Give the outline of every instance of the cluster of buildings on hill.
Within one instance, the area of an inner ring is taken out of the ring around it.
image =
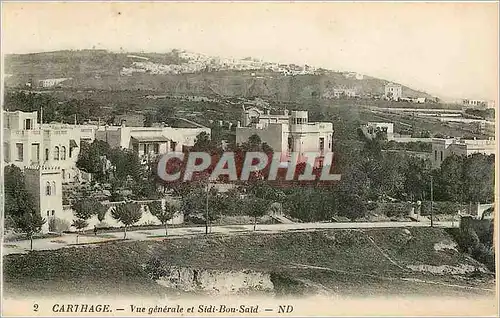
[[[117,126],[53,124],[41,124],[38,119],[38,112],[28,112],[14,111],[4,113],[4,128],[3,159],[6,165],[14,165],[24,170],[28,190],[33,193],[39,210],[43,217],[54,218],[63,214],[62,194],[63,184],[80,182],[89,180],[90,176],[77,168],[76,163],[83,142],[92,142],[96,139],[106,141],[110,146],[134,150],[144,162],[168,151],[180,151],[185,147],[193,147],[197,135],[202,132],[210,134],[210,129],[202,126],[193,128],[162,127],[128,127],[124,124]],[[47,233],[49,222],[45,223],[43,231]]]
[[[445,159],[451,155],[468,156],[477,153],[481,153],[487,155],[495,154],[496,148],[496,144],[494,138],[484,139],[465,139],[453,137],[447,138],[413,138],[410,136],[402,136],[394,134],[394,124],[390,122],[370,122],[363,126],[365,133],[374,137],[376,136],[377,132],[382,132],[386,134],[388,141],[403,142],[423,142],[432,144],[432,152],[430,158],[431,163],[433,168],[438,168]]]
[[[76,164],[83,142],[92,142],[97,139],[107,142],[110,146],[134,150],[143,161],[147,162],[159,155],[172,151],[182,151],[194,145],[197,135],[203,132],[211,135],[211,129],[206,127],[180,128],[161,125],[154,127],[131,127],[124,124],[113,126],[102,126],[98,124],[74,125],[57,123],[40,124],[37,112],[6,111],[4,115],[4,161],[6,165],[15,165],[23,170],[28,190],[34,195],[38,209],[42,216],[48,220],[41,231],[48,232],[51,219],[62,218],[71,223],[73,216],[63,205],[63,184],[72,184],[87,181],[92,177],[78,169]],[[251,135],[256,134],[276,151],[282,152],[284,161],[288,160],[290,151],[297,152],[303,155],[307,152],[318,152],[323,154],[332,150],[333,144],[333,123],[325,123],[309,122],[307,111],[287,111],[277,114],[262,111],[254,106],[245,110],[236,130],[236,142],[240,144],[247,141]],[[317,164],[322,165],[322,158],[318,158]]]
[[[189,128],[174,127],[163,125],[157,125],[153,127],[130,127],[123,121],[113,126],[102,126],[98,124],[76,125],[55,123],[41,124],[38,118],[38,112],[15,112],[4,112],[4,142],[3,146],[4,160],[7,165],[13,164],[24,170],[26,182],[30,191],[34,194],[39,211],[44,218],[64,217],[71,221],[72,217],[63,207],[62,198],[63,184],[77,183],[91,179],[89,175],[79,170],[75,165],[83,142],[92,142],[97,139],[107,142],[111,147],[130,149],[136,152],[143,161],[147,162],[164,153],[176,151],[183,151],[194,145],[197,136],[203,132],[211,135],[211,129],[200,125]],[[288,111],[272,112],[251,105],[243,110],[242,117],[235,130],[237,144],[242,144],[255,134],[275,151],[282,153],[281,161],[289,161],[291,152],[299,153],[299,160],[305,160],[307,151],[320,154],[314,165],[318,167],[328,163],[324,162],[324,154],[333,151],[334,126],[329,122],[309,122],[308,111]],[[495,140],[474,140],[430,138],[414,140],[407,140],[394,133],[394,123],[379,123],[371,122],[365,126],[367,134],[375,134],[381,130],[387,135],[387,139],[399,142],[417,141],[432,142],[431,160],[433,167],[439,167],[445,158],[453,154],[466,155],[476,153],[495,154]],[[50,222],[46,222],[42,231],[48,232]]]
[[[174,64],[164,64],[153,62],[146,58],[138,56],[128,56],[132,58],[139,59],[141,61],[135,61],[128,67],[123,67],[120,73],[121,76],[130,76],[134,73],[163,74],[183,74],[196,73],[204,71],[226,71],[230,70],[237,71],[255,71],[262,70],[276,72],[285,75],[298,75],[315,74],[317,69],[307,65],[282,64],[262,61],[261,60],[248,58],[244,59],[214,57],[201,54],[186,52],[179,52],[179,57],[182,63]]]

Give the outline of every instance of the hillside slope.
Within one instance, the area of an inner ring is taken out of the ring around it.
[[[184,56],[177,51],[163,54],[157,53],[115,53],[102,50],[81,50],[79,51],[62,51],[14,55],[7,55],[5,62],[6,85],[11,87],[24,86],[29,80],[36,84],[40,80],[58,78],[68,78],[61,85],[78,89],[153,90],[175,95],[196,95],[209,96],[217,95],[241,97],[252,97],[256,96],[285,101],[291,101],[314,97],[320,97],[330,93],[335,88],[348,88],[355,89],[359,95],[383,94],[384,86],[388,81],[354,73],[319,70],[310,71],[308,66],[304,66],[302,72],[294,72],[299,66],[275,64],[238,61],[231,65],[225,63],[213,64],[217,58],[206,58],[202,60]],[[403,87],[403,96],[432,97],[428,94]]]
[[[455,249],[453,239],[443,229],[431,228],[406,229],[334,230],[301,233],[257,234],[187,238],[171,238],[167,240],[111,243],[100,246],[85,246],[48,251],[37,251],[24,255],[9,255],[4,257],[4,281],[6,294],[43,294],[49,288],[52,294],[111,294],[174,295],[180,293],[229,293],[264,292],[271,295],[306,294],[326,293],[332,295],[438,295],[443,296],[490,295],[494,293],[491,281],[493,275],[481,264]]]

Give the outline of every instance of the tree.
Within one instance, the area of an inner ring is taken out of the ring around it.
[[[95,214],[101,222],[104,218],[106,210],[104,206],[94,198],[83,198],[72,203],[72,208],[77,219],[74,220],[72,225],[77,229],[77,235],[76,240],[78,244],[79,231],[80,232],[88,226],[88,220],[91,216]]]
[[[254,197],[255,198],[250,198],[250,202],[248,202],[248,214],[254,218],[254,227],[253,229],[255,232],[256,228],[257,218],[260,217],[264,216],[268,210],[270,205],[270,201],[265,199]]]
[[[205,132],[202,132],[197,135],[195,142],[192,148],[192,151],[203,152],[203,151],[208,152],[214,150],[215,148],[211,140],[210,135]]]
[[[174,215],[178,210],[178,205],[172,202],[165,201],[165,207],[163,208],[160,201],[153,201],[148,204],[149,211],[150,211],[153,216],[157,217],[160,221],[165,227],[165,235],[169,235],[168,234],[167,222],[172,219]]]
[[[40,232],[42,227],[46,220],[42,218],[40,214],[35,212],[25,212],[20,216],[16,218],[16,224],[17,228],[21,230],[21,232],[25,233],[30,240],[30,249],[33,250],[33,235]]]
[[[96,139],[93,143],[82,142],[81,147],[76,164],[77,167],[82,170],[93,175],[93,178],[97,181],[105,181],[106,173],[102,158],[108,156],[110,152],[109,146],[106,142],[102,141]]]
[[[405,192],[408,196],[411,201],[418,200],[423,201],[425,192],[429,186],[431,173],[429,164],[428,160],[421,159],[416,157],[408,157],[407,162],[406,168],[403,173],[404,175],[404,186]]]
[[[74,226],[77,230],[76,242],[78,245],[78,240],[79,236],[83,229],[87,227],[88,225],[88,224],[87,220],[79,218],[73,221],[72,226]]]
[[[474,154],[466,158],[463,158],[463,179],[465,200],[472,202],[480,202],[485,203],[494,201],[494,184],[495,162],[494,155],[487,156],[483,154]]]
[[[442,162],[438,182],[439,180],[438,186],[440,187],[443,194],[446,195],[445,200],[450,200],[456,202],[464,202],[464,181],[462,177],[464,168],[464,159],[457,155],[453,155],[449,156]]]
[[[35,202],[31,194],[27,191],[24,179],[24,175],[18,167],[12,165],[4,167],[4,188],[5,200],[4,207],[5,215],[14,219],[23,215],[26,213],[36,213]]]
[[[120,204],[116,206],[112,209],[112,217],[118,221],[124,224],[124,239],[126,238],[127,228],[140,220],[142,216],[141,206],[136,203],[123,203],[125,204]]]

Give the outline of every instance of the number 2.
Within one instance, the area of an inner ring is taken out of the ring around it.
[[[33,310],[36,312],[38,312],[39,305],[38,304],[34,304],[33,306]]]

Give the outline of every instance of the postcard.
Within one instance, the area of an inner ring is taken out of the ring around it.
[[[1,250],[2,316],[9,317],[155,317],[460,316],[498,316],[497,257],[498,194],[496,124],[498,105],[498,2],[50,2],[6,1],[2,3],[1,163],[2,239]]]

